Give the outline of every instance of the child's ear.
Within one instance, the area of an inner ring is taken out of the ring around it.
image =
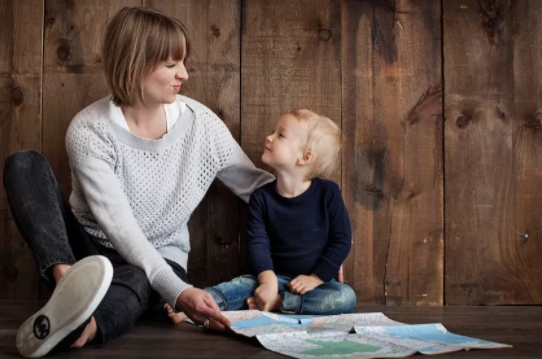
[[[303,166],[311,164],[314,159],[314,154],[312,151],[308,150],[307,150],[299,157],[297,162],[299,166],[300,165]]]

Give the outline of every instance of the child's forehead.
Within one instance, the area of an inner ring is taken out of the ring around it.
[[[282,114],[277,123],[277,128],[281,127],[286,130],[291,131],[306,131],[307,125],[306,121],[301,121],[291,114]]]

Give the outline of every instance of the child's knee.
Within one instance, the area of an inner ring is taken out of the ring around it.
[[[341,286],[341,298],[345,298],[344,303],[344,312],[348,313],[352,312],[356,304],[356,295],[354,291],[350,286],[344,284],[342,285]]]
[[[334,307],[330,311],[337,313],[351,313],[356,305],[356,295],[354,291],[350,286],[343,284],[336,283],[338,284],[333,292],[329,294],[329,298],[323,301],[325,304],[326,300],[330,306]]]

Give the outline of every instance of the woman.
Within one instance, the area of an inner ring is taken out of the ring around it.
[[[246,202],[254,189],[274,179],[271,175],[255,168],[218,117],[203,105],[177,93],[188,76],[184,64],[188,43],[183,25],[176,19],[155,10],[143,8],[124,8],[109,22],[102,47],[102,58],[111,95],[85,108],[72,121],[65,138],[72,174],[71,210],[64,200],[48,163],[40,154],[32,151],[21,151],[10,156],[5,163],[4,182],[10,207],[19,230],[32,250],[42,277],[56,288],[48,304],[22,325],[17,336],[17,345],[22,355],[32,357],[42,356],[55,347],[100,345],[126,332],[153,303],[151,293],[158,293],[166,302],[182,311],[196,322],[219,328],[230,325],[210,295],[188,284],[186,274],[189,246],[188,220],[216,176]]]

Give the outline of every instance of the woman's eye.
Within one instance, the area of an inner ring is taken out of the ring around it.
[[[169,64],[165,66],[169,68],[173,68],[177,65],[175,64]]]

